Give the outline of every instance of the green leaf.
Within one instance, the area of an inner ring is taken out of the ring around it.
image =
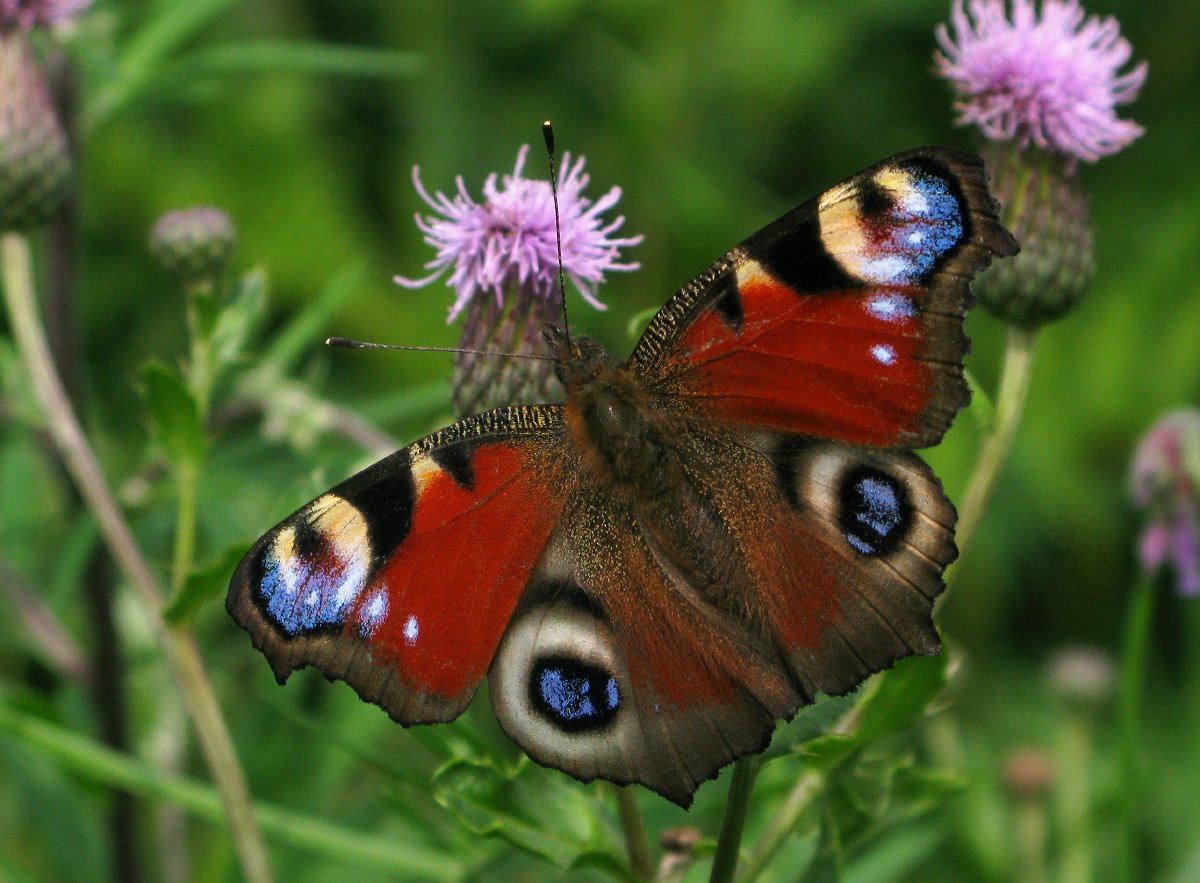
[[[881,880],[907,880],[920,878],[918,872],[924,862],[942,845],[946,838],[945,830],[936,823],[931,822],[889,832],[868,850],[846,866],[843,876],[844,883],[870,883]]]
[[[233,6],[240,4],[244,0],[160,0],[149,9],[131,17],[139,27],[121,49],[119,68],[96,93],[85,109],[85,127],[89,133],[99,128],[145,93],[156,88],[164,58]]]
[[[239,544],[225,549],[212,560],[192,570],[181,589],[170,601],[164,611],[164,616],[168,622],[177,625],[191,621],[202,606],[211,599],[222,597],[228,586],[231,575],[249,546]]]
[[[902,730],[923,714],[928,704],[942,689],[946,680],[945,653],[935,657],[919,656],[902,659],[891,669],[876,675],[869,683],[851,714],[855,715],[854,723],[843,731],[835,732],[798,744],[793,750],[804,755],[813,766],[830,771],[857,752],[880,738]]]
[[[802,708],[774,739],[764,758],[764,763],[782,756],[789,756],[802,744],[822,737],[830,733],[840,720],[853,708],[860,697],[856,692],[842,696],[819,696],[813,704]]]
[[[916,656],[902,659],[892,668],[876,676],[859,708],[860,720],[854,737],[862,743],[867,743],[905,728],[910,725],[922,715],[930,701],[942,690],[946,682],[946,653],[935,656]]]
[[[187,76],[214,74],[238,76],[257,73],[300,73],[381,78],[400,78],[414,76],[424,68],[422,56],[418,53],[353,45],[342,45],[314,42],[260,40],[197,50],[182,60],[179,66]]]
[[[319,294],[292,318],[270,344],[262,361],[262,370],[282,376],[289,372],[300,355],[310,349],[316,342],[324,340],[328,335],[329,324],[335,312],[355,291],[365,274],[365,264],[354,263],[327,282]]]
[[[168,460],[176,467],[195,467],[203,457],[206,443],[198,406],[184,379],[176,369],[159,360],[151,360],[143,364],[139,374],[141,394],[150,420],[152,433]]]
[[[598,816],[596,801],[578,786],[559,775],[524,761],[510,771],[502,770],[494,762],[463,759],[449,762],[434,776],[435,800],[476,835],[499,838],[528,853],[542,858],[564,869],[573,867],[582,862],[594,865],[611,859],[623,867],[623,852],[609,837]]]
[[[222,307],[216,320],[212,336],[212,357],[217,370],[238,358],[242,353],[249,335],[263,314],[267,297],[267,278],[263,269],[255,269],[244,275],[236,285],[227,303]]]

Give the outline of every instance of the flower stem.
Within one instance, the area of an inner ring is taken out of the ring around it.
[[[1120,812],[1125,842],[1122,852],[1123,872],[1118,879],[1137,880],[1137,845],[1135,813],[1139,780],[1138,757],[1141,705],[1147,652],[1153,616],[1155,583],[1151,574],[1142,571],[1131,593],[1123,638],[1118,683],[1117,711],[1122,803]]]
[[[761,874],[790,836],[812,803],[823,791],[827,778],[823,771],[811,770],[802,775],[770,822],[766,830],[753,847],[739,877],[739,883],[750,883]]]
[[[992,429],[981,446],[960,507],[956,538],[961,556],[980,523],[1012,444],[1019,424],[1031,379],[1031,369],[1037,330],[1010,325]]]
[[[709,883],[726,883],[733,880],[740,856],[741,843],[754,785],[761,763],[759,755],[740,758],[734,765],[727,806],[719,834]]]
[[[172,597],[176,598],[183,589],[194,562],[197,515],[197,497],[198,471],[193,463],[179,464],[176,474],[178,501],[171,579]]]
[[[228,827],[237,848],[245,877],[254,883],[273,879],[261,833],[255,821],[242,771],[194,639],[190,635],[170,630],[162,618],[163,594],[114,499],[97,461],[73,413],[50,355],[35,305],[31,249],[26,236],[8,231],[0,237],[0,251],[5,295],[13,334],[49,431],[83,500],[94,514],[107,546],[124,574],[148,618],[193,724],[201,750],[223,799]]]
[[[654,870],[650,847],[645,828],[636,800],[636,796],[632,786],[615,786],[611,787],[615,794],[621,826],[624,834],[632,872],[638,880],[652,880]]]

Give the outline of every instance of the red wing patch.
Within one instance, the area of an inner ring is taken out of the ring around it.
[[[348,681],[365,700],[379,704],[404,724],[450,720],[466,706],[491,662],[500,638],[560,513],[565,489],[557,476],[561,411],[546,406],[502,409],[465,420],[408,447],[333,488],[272,530],[246,555],[231,583],[226,607],[268,657],[281,683],[295,669],[313,664],[331,678]]]
[[[518,599],[552,529],[561,506],[546,485],[544,472],[531,468],[527,452],[514,445],[497,444],[477,449],[472,459],[474,486],[462,487],[430,458],[417,458],[412,466],[418,489],[411,530],[405,540],[363,591],[356,611],[359,622],[370,622],[369,643],[377,663],[394,667],[405,686],[451,700],[474,688],[485,674]],[[369,614],[374,597],[386,599],[384,612],[376,618]]]
[[[675,394],[698,402],[720,422],[754,425],[790,433],[837,438],[860,444],[887,446],[919,434],[923,416],[935,391],[932,367],[922,359],[923,331],[914,298],[920,292],[903,288],[877,291],[865,298],[858,292],[832,292],[804,297],[748,262],[739,273],[739,293],[743,307],[740,327],[731,326],[715,311],[704,311],[679,339],[678,368],[669,386]]]

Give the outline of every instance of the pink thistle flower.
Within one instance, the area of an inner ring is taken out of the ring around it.
[[[1179,593],[1188,596],[1200,595],[1200,521],[1197,516],[1197,506],[1200,501],[1200,411],[1188,409],[1169,413],[1158,421],[1141,440],[1134,457],[1131,472],[1132,495],[1135,505],[1149,514],[1139,542],[1139,556],[1145,570],[1154,573],[1168,562],[1174,567]]]
[[[954,38],[944,24],[936,32],[941,51],[934,54],[939,74],[953,83],[959,97],[960,125],[976,124],[987,138],[1037,148],[1090,162],[1117,152],[1144,133],[1139,124],[1117,118],[1115,106],[1133,101],[1148,74],[1145,61],[1123,74],[1117,72],[1132,56],[1131,44],[1120,36],[1119,23],[1113,18],[1086,17],[1077,0],[1043,0],[1039,19],[1033,0],[1013,0],[1011,22],[1006,15],[1006,0],[972,0],[967,13],[962,0],[956,0],[952,15]]]
[[[28,30],[37,25],[48,25],[65,19],[81,11],[91,4],[94,0],[0,0],[0,30],[16,28]]]
[[[499,187],[494,172],[484,182],[482,204],[474,202],[461,177],[456,178],[457,193],[451,198],[440,192],[431,196],[420,180],[419,166],[413,168],[413,181],[419,195],[438,214],[415,217],[427,243],[437,249],[437,256],[425,265],[433,273],[418,280],[396,275],[395,282],[410,289],[424,286],[450,272],[446,283],[458,292],[447,319],[452,322],[478,293],[491,292],[500,306],[511,285],[546,301],[557,301],[558,262],[553,202],[549,182],[524,179],[523,171],[529,147],[521,147],[512,174],[504,176]],[[589,304],[598,309],[606,308],[595,296],[605,272],[636,270],[640,264],[619,262],[619,249],[641,243],[644,237],[611,237],[624,223],[624,216],[605,224],[600,216],[618,202],[622,191],[615,186],[594,203],[582,194],[590,178],[583,172],[584,158],[573,161],[564,153],[558,177],[563,271]]]

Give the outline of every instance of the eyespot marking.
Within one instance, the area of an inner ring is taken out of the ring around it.
[[[261,577],[257,590],[260,603],[264,605],[267,618],[289,636],[342,625],[350,608],[364,586],[371,557],[371,549],[365,521],[354,506],[335,494],[326,494],[309,505],[292,524],[281,529],[260,553]]]
[[[939,260],[961,242],[964,236],[963,208],[949,181],[933,169],[917,163],[881,169],[871,178],[852,187],[844,185],[827,193],[821,201],[821,238],[825,247],[847,274],[861,282],[879,285],[906,285],[918,283],[935,268]]]
[[[616,678],[605,669],[565,655],[540,658],[531,671],[529,686],[531,705],[545,719],[559,729],[569,732],[591,731],[604,728],[610,724],[620,706],[620,696]]]
[[[839,492],[839,520],[846,540],[860,555],[875,556],[889,552],[897,546],[911,524],[911,509],[903,487],[897,480],[883,472],[868,466],[860,466],[851,470],[843,477]]]

